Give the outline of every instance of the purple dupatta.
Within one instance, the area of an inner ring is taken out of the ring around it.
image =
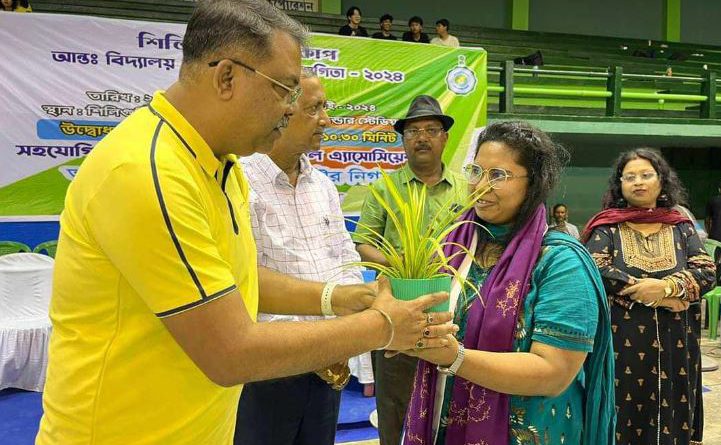
[[[497,352],[507,352],[512,350],[518,313],[530,288],[531,275],[540,254],[543,238],[547,229],[545,208],[540,204],[530,220],[511,240],[480,290],[480,298],[475,300],[469,309],[464,346],[469,349]],[[449,409],[445,445],[464,445],[468,444],[507,445],[509,438],[510,396],[471,383],[457,376],[454,380],[451,404]],[[413,391],[406,418],[405,445],[433,445],[434,437],[433,429],[434,397],[436,392],[437,372],[436,365],[420,360],[416,374]],[[470,248],[477,226],[471,222],[461,225],[448,235],[446,242],[458,244]],[[453,256],[449,264],[458,270],[466,255],[456,253],[462,250],[458,246],[446,244],[443,251],[447,257]],[[460,220],[480,222],[473,208],[462,215]]]

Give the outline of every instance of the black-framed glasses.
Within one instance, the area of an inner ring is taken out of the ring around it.
[[[410,139],[414,139],[420,137],[420,135],[424,133],[428,135],[429,138],[434,138],[439,136],[444,130],[442,127],[432,127],[428,128],[404,129],[403,134],[405,138]]]
[[[488,181],[492,188],[497,189],[501,187],[508,180],[516,178],[527,178],[529,175],[516,175],[502,168],[492,168],[486,169],[474,163],[470,163],[463,167],[462,171],[469,184],[474,185],[478,184],[482,179],[485,174]]]
[[[275,85],[281,88],[287,92],[286,99],[291,105],[296,102],[302,93],[302,88],[299,86],[292,88],[254,68],[246,63],[234,59],[226,58],[219,60],[213,61],[207,64],[210,67],[215,67],[223,60],[228,60],[266,79]]]

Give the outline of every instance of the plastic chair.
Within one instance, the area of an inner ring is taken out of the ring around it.
[[[51,325],[48,314],[51,294],[54,259],[48,256],[34,253],[18,253],[0,256],[0,390],[7,388],[17,388],[32,391],[42,391],[44,385],[48,358],[48,347],[51,330]]]
[[[716,253],[717,249],[721,248],[721,242],[711,239],[707,239],[704,243],[704,247],[710,257],[715,261],[716,261]]]
[[[363,270],[361,271],[363,278],[364,282],[371,282],[375,280],[377,272],[374,270]]]
[[[33,250],[34,253],[44,254],[53,258],[54,258],[56,253],[58,242],[57,240],[50,240],[52,241],[47,241],[37,245]]]
[[[719,312],[721,304],[721,286],[718,286],[711,290],[702,297],[708,302],[708,307],[707,318],[709,322],[709,338],[714,340],[717,336],[719,320]]]
[[[4,255],[18,253],[24,253],[22,252],[28,253],[33,251],[29,246],[25,244],[20,242],[10,241],[0,241],[0,255]]]

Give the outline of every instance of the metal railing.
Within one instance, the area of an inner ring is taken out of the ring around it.
[[[488,85],[488,92],[499,92],[499,113],[514,113],[514,96],[546,96],[564,98],[571,97],[605,99],[606,108],[605,115],[611,117],[622,116],[621,105],[623,99],[656,101],[662,104],[668,101],[699,103],[699,118],[716,119],[716,102],[721,100],[721,96],[717,96],[717,79],[715,71],[707,71],[704,76],[668,76],[624,73],[622,66],[615,66],[605,71],[588,71],[527,68],[517,68],[513,61],[505,61],[501,67],[488,66],[488,72],[499,72],[500,80],[498,85]],[[537,87],[516,85],[514,79],[515,74],[530,74],[534,76],[562,76],[606,79],[606,90],[572,87]],[[698,83],[699,94],[690,94],[651,92],[623,91],[623,79],[644,80],[660,80],[686,83],[691,82]]]

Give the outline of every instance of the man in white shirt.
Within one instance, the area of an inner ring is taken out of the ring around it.
[[[241,161],[252,188],[250,201],[251,221],[258,252],[258,265],[310,281],[333,281],[343,284],[362,283],[360,267],[347,268],[341,267],[361,260],[345,227],[337,190],[328,177],[311,166],[307,153],[318,150],[329,119],[325,109],[326,97],[320,81],[311,70],[304,69],[301,76],[302,94],[285,130],[268,155],[257,153]],[[291,377],[247,384],[240,398],[234,444],[332,445],[334,441],[342,388],[350,377],[347,362],[318,371]],[[318,320],[324,317],[261,314],[257,315],[260,322]]]
[[[552,216],[555,223],[549,226],[549,229],[563,232],[577,239],[580,239],[578,228],[567,221],[568,217],[568,210],[566,205],[562,203],[559,203],[553,206]]]
[[[459,40],[454,36],[449,34],[450,23],[447,19],[443,18],[436,21],[436,31],[438,35],[431,40],[431,44],[452,47],[459,47],[460,45]]]

